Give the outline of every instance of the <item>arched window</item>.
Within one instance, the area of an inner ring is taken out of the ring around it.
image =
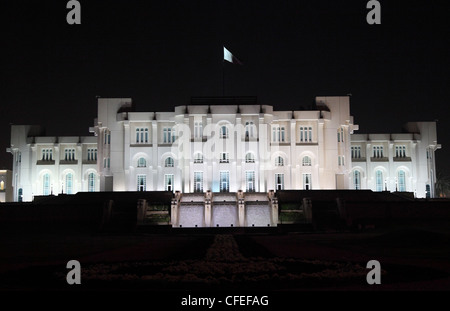
[[[50,193],[50,175],[47,173],[43,175],[43,195],[49,195]]]
[[[361,175],[360,171],[356,170],[353,173],[353,177],[354,189],[356,190],[360,190],[361,188]]]
[[[138,159],[138,163],[137,163],[138,165],[136,166],[141,167],[146,167],[146,162],[145,158],[142,157]]]
[[[96,176],[95,178],[95,173],[90,173],[88,176],[88,192],[94,192],[95,190],[95,182]]]
[[[405,171],[401,170],[399,171],[398,172],[398,191],[401,192],[406,192],[406,184]]]
[[[73,194],[73,174],[71,173],[69,173],[67,174],[66,175],[65,181],[66,185],[66,193],[69,194]]]
[[[302,161],[302,165],[305,166],[311,166],[311,158],[308,156],[304,156],[306,157],[303,157]]]
[[[253,163],[255,162],[255,158],[253,153],[249,152],[248,152],[245,157],[245,162],[248,163]]]
[[[378,192],[382,192],[383,190],[383,172],[381,170],[377,170],[375,176],[376,174],[376,191]]]
[[[165,163],[165,167],[174,167],[174,159],[172,157],[168,157],[167,159],[166,157]]]
[[[203,163],[203,154],[199,152],[197,153],[195,153],[194,156],[194,163]]]
[[[275,159],[275,166],[284,166],[284,161],[283,157],[279,156],[278,155]]]

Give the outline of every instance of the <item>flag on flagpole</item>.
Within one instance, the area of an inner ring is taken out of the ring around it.
[[[242,65],[242,62],[233,55],[229,50],[224,47],[223,46],[224,50],[224,60],[225,60],[231,63],[236,64]]]

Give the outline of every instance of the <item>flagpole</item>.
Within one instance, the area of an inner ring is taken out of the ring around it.
[[[223,97],[225,97],[225,59],[223,59],[222,62],[222,83]]]

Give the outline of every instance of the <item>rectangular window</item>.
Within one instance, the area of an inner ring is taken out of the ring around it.
[[[166,174],[165,177],[165,190],[173,192],[174,186],[174,175],[172,174]]]
[[[395,157],[398,158],[405,158],[406,156],[406,146],[395,146]]]
[[[220,192],[229,192],[229,172],[227,171],[221,171],[220,174]]]
[[[383,146],[373,146],[373,157],[376,158],[382,158],[384,157],[383,152]]]
[[[109,145],[111,140],[111,132],[109,130],[105,130],[104,135],[104,143],[105,145]]]
[[[88,176],[88,192],[94,192],[95,190],[95,175],[94,173],[90,173]]]
[[[220,156],[220,163],[229,163],[229,153],[223,152],[225,153],[221,153]]]
[[[272,130],[273,134],[273,141],[276,142],[285,142],[286,140],[286,134],[285,127],[274,126]]]
[[[49,195],[50,193],[50,175],[48,174],[44,174],[43,179],[43,195]]]
[[[250,121],[247,121],[245,127],[245,137],[248,138],[252,138],[254,137],[254,133],[256,130],[256,126],[255,128],[254,122]]]
[[[139,174],[141,175],[137,175],[137,191],[146,191],[146,175],[145,175]]]
[[[249,192],[255,192],[255,171],[246,171],[246,191]]]
[[[351,147],[352,159],[360,159],[361,157],[361,146],[353,146]]]
[[[338,156],[338,165],[341,166],[345,166],[345,160],[344,156]]]
[[[90,161],[97,161],[97,149],[95,148],[91,148],[93,149],[88,149],[87,152],[87,160]]]
[[[338,131],[337,136],[338,134],[337,138],[338,136],[338,142],[344,142],[344,132],[343,128],[339,128]]]
[[[376,171],[376,191],[378,192],[382,192],[383,190],[383,175],[382,171],[378,171],[380,170]]]
[[[54,160],[52,158],[52,149],[42,149],[42,161],[50,161]]]
[[[195,122],[194,125],[194,137],[197,138],[201,138],[203,134],[203,126],[202,122]]]
[[[203,192],[203,172],[194,172],[194,192]]]
[[[303,174],[303,189],[306,190],[311,190],[312,188],[311,174]]]
[[[356,170],[355,170],[353,174],[353,178],[354,186],[355,190],[360,190],[361,188],[361,175],[360,171]]]
[[[275,174],[275,186],[276,190],[284,190],[284,174]]]
[[[69,173],[67,174],[66,175],[66,182],[65,180],[66,186],[66,193],[69,194],[73,194],[73,174]]]
[[[405,171],[401,170],[398,173],[398,191],[401,192],[406,192],[406,184]]]
[[[149,132],[148,128],[136,128],[136,143],[148,143],[149,137]]]
[[[65,149],[65,161],[74,161],[75,159],[75,149]]]
[[[164,128],[163,131],[163,143],[173,143],[175,140],[175,133],[174,129],[170,128]]]
[[[110,168],[110,158],[104,158],[104,168]]]
[[[312,142],[312,127],[300,127],[300,142]]]

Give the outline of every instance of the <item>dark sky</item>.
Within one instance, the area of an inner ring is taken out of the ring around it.
[[[310,105],[315,96],[352,94],[351,111],[362,133],[381,132],[400,132],[403,123],[410,121],[432,121],[438,119],[438,139],[444,148],[437,153],[438,169],[450,176],[450,166],[447,160],[450,155],[450,73],[450,8],[447,1],[381,1],[382,25],[367,25],[367,1],[331,1],[327,0],[301,1],[153,1],[123,0],[105,1],[81,0],[81,25],[67,25],[66,1],[13,0],[1,4],[1,43],[0,167],[11,167],[11,156],[4,151],[9,144],[10,124],[40,124],[46,127],[48,135],[89,135],[88,130],[96,116],[96,97],[132,97],[139,111],[171,111],[174,106],[187,104],[191,96],[222,96],[222,47],[223,43],[245,66],[225,64],[225,94],[257,96],[260,103],[272,105],[278,110],[293,110]]]

